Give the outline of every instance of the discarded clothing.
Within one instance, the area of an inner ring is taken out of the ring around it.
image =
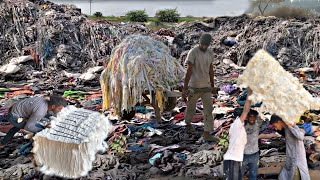
[[[34,153],[34,157],[41,171],[46,174],[54,174],[58,176],[72,178],[76,178],[87,175],[87,174],[91,169],[95,156],[98,151],[105,151],[107,147],[104,141],[106,138],[111,127],[107,118],[100,114],[100,113],[77,108],[73,106],[68,106],[64,108],[52,122],[52,126],[50,129],[46,129],[36,134],[34,138],[34,146],[32,152]],[[73,161],[72,159],[78,159],[77,161]]]
[[[298,127],[304,129],[304,130],[306,134],[306,135],[310,136],[313,136],[314,134],[312,127],[312,123],[304,123],[301,125],[297,125]]]
[[[209,150],[211,151],[203,150],[197,153],[188,155],[188,164],[191,165],[203,165],[203,164],[211,166],[215,166],[220,162],[223,160],[223,154],[221,150],[222,149],[217,149],[213,150]]]

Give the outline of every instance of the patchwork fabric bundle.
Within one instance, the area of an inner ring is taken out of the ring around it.
[[[250,98],[254,103],[263,102],[262,106],[267,109],[271,113],[275,113],[282,118],[285,122],[290,123],[297,122],[302,114],[307,110],[314,109],[319,109],[320,105],[319,99],[313,97],[308,91],[304,89],[302,84],[300,84],[298,79],[296,78],[290,73],[284,70],[282,66],[269,54],[263,50],[259,50],[249,62],[246,67],[246,69],[243,73],[238,80],[238,84],[244,87],[248,86],[252,89],[253,93]]]
[[[156,97],[161,109],[164,90],[169,90],[181,82],[183,78],[185,70],[176,59],[171,56],[169,48],[161,42],[155,40],[150,37],[138,35],[132,35],[123,40],[119,45],[114,48],[108,65],[101,75],[101,86],[103,93],[103,109],[108,109],[113,105],[117,114],[119,114],[124,110],[131,110],[137,103],[142,101],[142,93],[146,90],[150,92],[152,91],[157,92]]]
[[[34,138],[34,147],[32,151],[34,155],[37,164],[40,168],[40,171],[49,175],[55,175],[67,178],[78,178],[87,175],[92,168],[92,164],[95,159],[95,156],[98,151],[104,151],[108,148],[104,141],[107,137],[111,126],[107,118],[99,113],[83,109],[79,109],[73,106],[66,106],[52,122],[52,126],[50,129],[46,129],[37,134]]]

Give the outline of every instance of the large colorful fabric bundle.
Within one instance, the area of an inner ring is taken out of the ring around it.
[[[259,50],[249,62],[245,70],[238,80],[238,84],[245,87],[249,86],[252,89],[253,93],[250,98],[254,103],[263,102],[263,107],[267,109],[271,113],[275,113],[282,118],[285,122],[289,123],[293,123],[298,121],[301,115],[307,110],[320,108],[320,103],[319,99],[313,97],[308,91],[304,89],[302,84],[300,84],[298,79],[296,78],[290,73],[284,70],[277,60],[276,60],[269,54],[263,50]]]
[[[105,151],[107,147],[105,140],[111,127],[109,120],[104,116],[97,112],[77,108],[73,106],[65,107],[52,122],[52,126],[50,129],[46,129],[37,134],[34,138],[34,146],[32,150],[37,164],[40,168],[40,171],[49,175],[55,175],[66,178],[78,178],[87,175],[92,168],[92,164],[95,159],[95,156],[98,151]]]
[[[103,109],[108,109],[113,105],[117,114],[119,114],[124,110],[131,110],[137,103],[142,101],[142,93],[146,90],[150,92],[152,91],[157,92],[156,95],[158,102],[161,108],[164,90],[169,90],[181,82],[185,73],[184,69],[176,59],[171,56],[169,48],[161,42],[155,40],[150,37],[138,35],[132,35],[124,39],[119,45],[114,48],[107,68],[102,72],[101,79],[101,86],[103,93]]]

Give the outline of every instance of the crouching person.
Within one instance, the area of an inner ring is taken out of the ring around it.
[[[0,144],[0,148],[2,148],[9,142],[10,142],[14,135],[22,129],[32,133],[36,133],[42,130],[47,127],[39,127],[39,121],[46,116],[48,112],[52,112],[56,114],[61,111],[63,107],[67,106],[67,101],[61,97],[57,96],[51,96],[46,98],[42,97],[33,97],[25,99],[16,103],[12,105],[5,119],[10,122],[13,126],[2,140]]]

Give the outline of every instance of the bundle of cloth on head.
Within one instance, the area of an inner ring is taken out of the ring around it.
[[[95,159],[95,156],[98,151],[107,151],[107,145],[104,140],[107,138],[109,130],[111,130],[112,126],[109,121],[108,118],[98,112],[77,108],[73,106],[66,106],[58,115],[58,116],[51,121],[51,128],[43,130],[35,135],[32,152],[34,153],[34,157],[37,165],[44,174],[59,176],[65,178],[78,178],[87,175],[92,168],[92,164]]]
[[[262,107],[266,109],[268,112],[277,114],[279,116],[287,123],[297,123],[300,117],[306,110],[313,109],[320,109],[320,101],[318,98],[314,98],[308,91],[304,89],[302,84],[300,84],[298,79],[284,69],[277,60],[264,50],[259,50],[252,58],[247,65],[246,69],[243,73],[238,79],[238,85],[245,87],[249,86],[252,90],[253,94],[249,97],[254,103],[263,102]]]
[[[113,49],[110,60],[106,69],[102,72],[100,80],[101,88],[103,92],[103,111],[109,108],[113,105],[116,114],[120,114],[124,110],[129,111],[133,109],[137,102],[142,102],[142,93],[146,91],[153,91],[157,100],[160,109],[163,110],[163,106],[165,99],[163,93],[166,90],[170,90],[181,82],[182,82],[185,71],[183,67],[179,62],[179,61],[172,57],[169,48],[161,42],[155,40],[147,36],[137,35],[133,35],[126,38],[117,46]]]

